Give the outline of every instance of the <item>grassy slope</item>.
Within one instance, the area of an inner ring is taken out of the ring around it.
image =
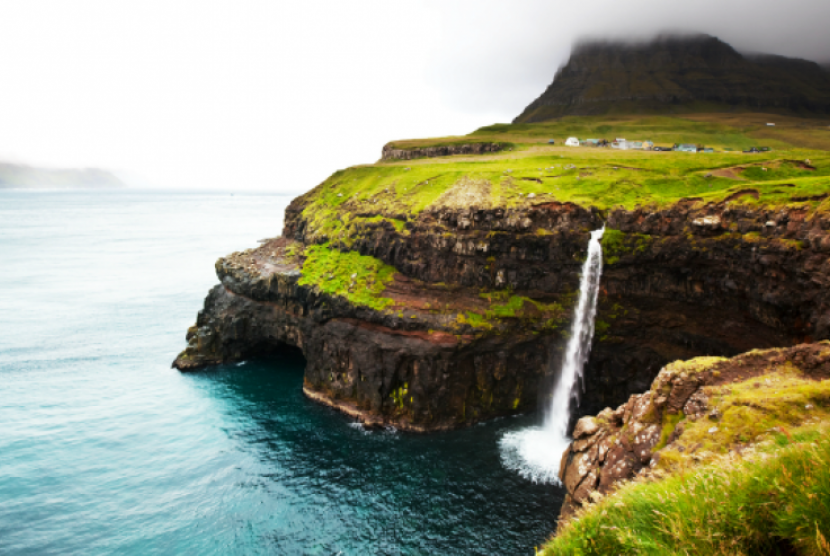
[[[825,428],[814,427],[786,436],[782,434],[744,458],[728,458],[694,471],[687,471],[653,483],[630,483],[592,507],[566,527],[540,554],[564,556],[626,554],[657,555],[693,554],[698,555],[728,555],[793,554],[782,549],[788,545],[804,555],[830,555],[830,543],[827,539],[830,527],[830,445]]]
[[[395,269],[370,256],[363,256],[354,252],[342,252],[327,245],[314,245],[305,249],[304,254],[303,274],[299,281],[299,285],[317,285],[322,292],[332,295],[340,295],[346,297],[351,303],[381,310],[392,304],[392,300],[382,295],[387,285],[392,279]]]
[[[403,310],[412,308],[387,296],[387,288],[394,279],[395,268],[375,258],[350,251],[342,251],[327,243],[303,248],[302,276],[299,281],[299,285],[316,286],[320,292],[345,298],[352,304],[403,317]],[[444,331],[457,332],[463,331],[461,325],[468,325],[482,334],[499,332],[498,324],[508,318],[511,322],[511,327],[537,333],[556,330],[565,320],[567,312],[561,303],[554,301],[541,301],[515,294],[509,290],[492,292],[483,292],[477,295],[482,300],[487,300],[477,309],[466,309],[453,306],[438,305],[418,308],[419,312],[437,316],[452,315],[452,322]],[[562,296],[565,302],[570,303],[569,296]]]
[[[830,191],[830,127],[808,120],[775,118],[776,128],[766,127],[767,115],[693,115],[686,118],[671,117],[618,118],[571,117],[539,124],[495,125],[483,128],[468,136],[480,140],[514,142],[514,150],[489,155],[448,157],[379,163],[339,171],[306,195],[312,202],[305,210],[313,232],[332,238],[347,238],[349,221],[364,213],[398,219],[398,225],[424,210],[441,205],[442,195],[466,179],[486,184],[485,193],[476,204],[481,207],[496,206],[508,207],[528,205],[527,194],[534,193],[533,203],[551,200],[597,206],[601,209],[647,205],[665,206],[685,197],[699,197],[705,201],[718,201],[744,189],[757,189],[760,198],[742,197],[740,203],[776,205],[795,202],[793,198],[817,196]],[[666,153],[548,146],[547,138],[555,138],[558,143],[571,134],[580,137],[625,137],[630,140],[653,140],[657,145],[679,142],[700,143],[717,148],[718,154]],[[738,150],[760,145],[772,147],[773,151],[755,155],[722,151],[728,149]],[[737,179],[705,175],[722,169],[731,169]],[[816,170],[801,169],[791,162],[809,159]],[[446,137],[434,141],[445,144]],[[819,200],[809,202],[815,208]]]

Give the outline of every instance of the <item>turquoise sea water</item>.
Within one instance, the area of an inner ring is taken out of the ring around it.
[[[362,430],[345,417],[305,399],[301,392],[303,359],[290,353],[185,375],[169,368],[208,290],[216,281],[212,265],[218,256],[256,245],[256,239],[278,235],[288,197],[130,192],[31,192],[0,190],[0,554],[317,554],[321,555],[408,554],[529,554],[553,531],[563,492],[555,486],[533,484],[501,466],[497,442],[505,433],[533,422],[534,416],[500,420],[464,430],[424,436]]]

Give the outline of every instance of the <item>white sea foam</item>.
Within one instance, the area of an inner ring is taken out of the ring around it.
[[[557,438],[551,435],[550,431],[543,427],[530,427],[506,433],[500,441],[500,449],[502,462],[505,467],[514,471],[523,477],[536,483],[559,483],[558,474],[561,456],[570,441],[566,438]]]

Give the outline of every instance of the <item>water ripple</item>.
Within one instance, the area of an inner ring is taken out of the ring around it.
[[[0,281],[0,421],[0,554],[339,554],[526,554],[552,532],[563,492],[559,487],[534,484],[501,465],[498,441],[531,418],[503,420],[461,431],[424,436],[366,429],[302,396],[303,361],[285,355],[184,375],[168,368],[208,289],[217,281],[212,271],[215,258],[276,234],[288,198],[134,193],[50,193],[0,192],[0,241],[5,259]]]

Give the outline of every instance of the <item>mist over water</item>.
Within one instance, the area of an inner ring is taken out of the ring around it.
[[[594,333],[596,311],[599,287],[602,270],[602,249],[600,241],[604,233],[604,227],[591,233],[587,256],[582,269],[578,302],[575,308],[569,337],[562,365],[542,426],[506,433],[500,442],[504,465],[534,482],[560,484],[558,476],[562,455],[571,441],[567,434],[571,405],[577,398],[585,364],[588,358]]]
[[[278,234],[289,197],[118,192],[0,192],[0,245],[3,255],[0,291],[0,549],[2,555],[195,554],[299,554],[303,555],[428,554],[528,554],[553,532],[564,491],[552,485],[535,485],[502,466],[497,441],[507,430],[531,423],[531,417],[504,419],[450,433],[411,435],[390,431],[368,432],[342,415],[307,400],[301,392],[304,360],[293,353],[184,374],[169,368],[208,291],[217,281],[212,267],[216,258]]]

